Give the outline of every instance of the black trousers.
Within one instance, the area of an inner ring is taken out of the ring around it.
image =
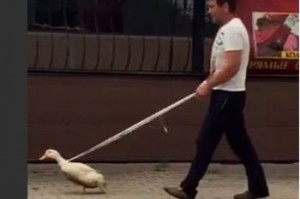
[[[264,197],[269,195],[269,191],[267,185],[264,172],[261,166],[255,150],[247,134],[245,126],[243,110],[245,105],[246,97],[246,91],[238,92],[233,92],[218,90],[212,90],[208,112],[197,140],[197,147],[196,154],[186,177],[181,184],[184,191],[193,197],[197,194],[196,188],[206,172],[215,150],[224,133],[231,148],[245,167],[248,180],[248,189],[257,197]]]

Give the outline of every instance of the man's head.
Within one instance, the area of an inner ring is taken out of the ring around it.
[[[208,6],[209,12],[212,18],[213,22],[219,24],[223,24],[228,18],[234,14],[235,14],[237,2],[237,0],[208,0]]]

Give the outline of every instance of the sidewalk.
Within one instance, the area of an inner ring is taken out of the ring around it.
[[[98,189],[87,189],[87,194],[82,194],[82,188],[68,181],[61,173],[57,164],[28,164],[28,198],[31,199],[173,199],[165,193],[162,188],[171,185],[178,185],[186,173],[190,164],[186,163],[173,163],[164,171],[156,171],[157,164],[88,164],[99,171],[105,176],[108,182],[108,193],[104,195],[98,193]],[[197,199],[232,199],[233,194],[242,191],[246,190],[246,181],[242,165],[230,165],[212,164],[209,168],[208,172],[199,186],[199,194]],[[272,199],[298,199],[298,164],[265,164],[264,166],[269,185]]]

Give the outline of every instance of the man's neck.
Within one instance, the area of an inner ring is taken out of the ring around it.
[[[233,14],[228,14],[230,15],[225,16],[223,22],[222,20],[221,26],[225,25],[226,24],[234,18],[237,16]]]

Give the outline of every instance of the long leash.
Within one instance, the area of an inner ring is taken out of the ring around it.
[[[111,137],[103,141],[91,148],[69,159],[68,160],[68,161],[72,161],[88,154],[109,144],[117,140],[139,128],[144,125],[148,123],[162,115],[177,107],[182,104],[191,99],[195,96],[195,93],[193,93],[189,95],[166,107],[150,116],[135,124],[126,129]]]

